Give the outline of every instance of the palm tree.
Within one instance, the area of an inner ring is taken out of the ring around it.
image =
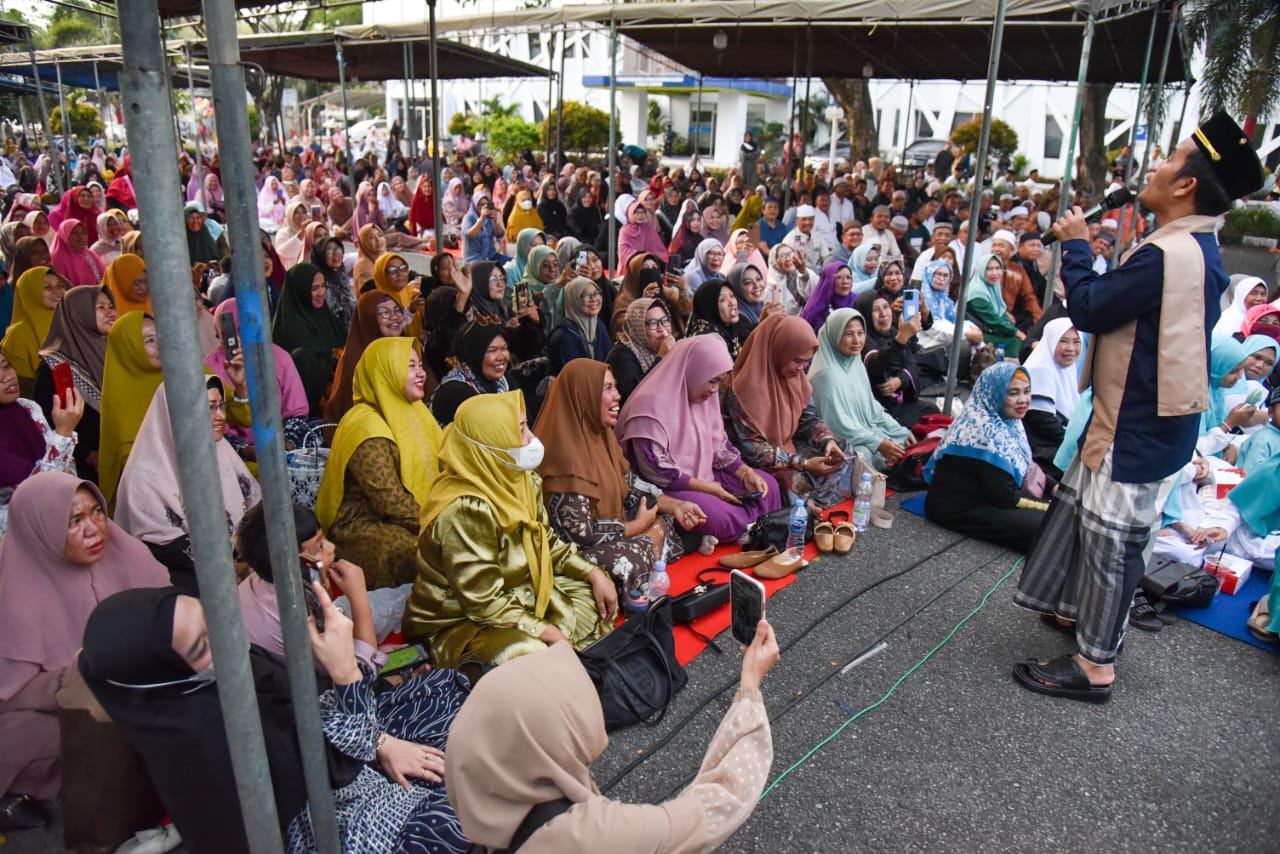
[[[1268,120],[1280,104],[1280,4],[1273,0],[1189,0],[1182,15],[1188,43],[1204,47],[1205,64],[1202,86],[1202,101],[1207,111],[1223,109],[1245,116],[1244,130],[1250,137],[1254,136],[1258,120]]]

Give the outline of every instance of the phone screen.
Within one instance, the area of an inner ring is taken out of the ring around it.
[[[304,603],[310,616],[314,618],[317,630],[322,633],[324,632],[324,622],[322,610],[312,587],[313,582],[323,582],[319,572],[321,564],[304,556],[299,555],[302,570]]]
[[[430,659],[422,645],[415,644],[387,654],[386,660],[380,671],[381,675],[387,675],[424,664],[429,663]]]
[[[731,626],[732,636],[741,644],[750,645],[754,639],[759,621],[764,618],[765,591],[762,583],[736,570],[730,574]]]

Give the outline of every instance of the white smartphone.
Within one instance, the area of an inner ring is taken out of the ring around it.
[[[764,586],[760,581],[738,570],[733,570],[730,575],[731,627],[732,636],[740,643],[748,646],[753,642],[759,622],[765,618],[765,606],[766,594]]]

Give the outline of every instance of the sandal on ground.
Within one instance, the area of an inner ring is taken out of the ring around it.
[[[814,540],[819,552],[824,554],[832,552],[833,548],[834,527],[830,521],[826,520],[822,520],[815,525],[814,532]]]
[[[1255,605],[1247,622],[1247,627],[1253,636],[1264,643],[1275,644],[1280,644],[1280,635],[1269,630],[1271,619],[1269,608],[1269,595],[1264,595]]]
[[[14,831],[47,827],[52,821],[52,813],[48,803],[28,795],[6,795],[0,798],[0,831]]]
[[[1014,678],[1024,687],[1037,693],[1097,704],[1109,702],[1112,692],[1112,685],[1097,686],[1092,684],[1078,662],[1069,654],[1045,663],[1028,661],[1016,663],[1013,668]]]
[[[1150,632],[1160,632],[1165,624],[1159,617],[1155,609],[1142,591],[1140,589],[1135,596],[1129,615],[1129,624],[1139,629]]]
[[[744,551],[737,554],[726,555],[720,558],[718,562],[721,567],[732,569],[744,569],[754,567],[778,555],[780,550],[771,546],[767,549],[756,551]]]
[[[849,520],[849,514],[844,511],[832,511],[827,518],[828,522],[834,522],[833,549],[838,555],[847,555],[851,550],[856,540],[856,531]]]

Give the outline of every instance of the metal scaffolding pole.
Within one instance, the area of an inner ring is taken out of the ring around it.
[[[564,97],[564,84],[566,45],[566,27],[562,25],[560,37],[560,57],[558,85],[557,127],[556,134],[556,162],[557,172],[563,167],[564,158],[563,143]]]
[[[245,635],[221,496],[207,485],[219,481],[210,425],[196,317],[193,307],[177,170],[156,168],[147,180],[134,183],[142,225],[147,235],[152,296],[175,445],[184,451],[177,456],[180,487],[187,512],[195,566],[213,656],[217,668],[218,694],[247,840],[253,854],[273,854],[283,849]],[[130,148],[140,163],[161,164],[174,162],[178,144],[171,123],[153,120],[170,109],[167,70],[156,0],[118,0],[120,12],[131,24],[121,28],[123,67],[121,74],[123,109]]]
[[[408,58],[409,78],[408,83],[409,89],[407,114],[410,119],[415,117],[416,84],[417,79],[414,52],[411,45],[408,52]],[[408,160],[411,165],[416,164],[418,153],[417,142],[421,128],[416,122],[410,122],[407,118],[405,131],[409,145],[409,155]]]
[[[1087,73],[1095,30],[1095,19],[1091,11],[1087,19],[1083,40],[1077,82],[1077,90],[1073,114],[1072,124],[1069,134],[1058,211],[1059,216],[1070,209],[1072,200],[1072,178],[1078,130],[1083,110]],[[1054,291],[1061,264],[1061,242],[1057,242],[1054,246],[1046,288],[1044,309],[1048,310],[1053,305]]]
[[[782,208],[783,214],[790,208],[792,199],[792,189],[795,176],[791,172],[790,165],[793,152],[797,107],[798,77],[798,57],[799,51],[798,40],[793,42],[793,67],[791,97],[788,134],[783,146],[784,195]]]
[[[549,36],[548,45],[548,78],[546,124],[546,132],[544,138],[547,168],[551,169],[554,162],[554,157],[552,149],[551,118],[554,106],[554,98],[556,75],[552,68],[555,62],[556,32],[552,31]],[[559,47],[563,52],[563,43]]]
[[[291,696],[312,825],[319,852],[337,854],[341,849],[331,789],[306,612],[304,608],[292,498],[285,463],[284,437],[263,269],[243,66],[240,60],[233,0],[203,0],[210,70],[221,156],[232,270],[249,391],[259,479],[262,488],[271,564],[276,568],[275,581]]]
[[[1141,166],[1139,171],[1137,188],[1135,198],[1145,184],[1152,145],[1159,136],[1160,128],[1151,120],[1155,115],[1155,98],[1163,98],[1164,88],[1172,41],[1177,28],[1180,6],[1174,6],[1170,13],[1170,19],[1157,80],[1152,90],[1151,109],[1148,115],[1148,144],[1145,148]],[[1183,108],[1185,113],[1186,101],[1184,97]],[[1180,116],[1179,129],[1182,120]]]
[[[36,88],[36,98],[39,108],[42,124],[42,133],[46,144],[52,149],[52,140],[50,123],[44,95],[44,86],[39,74],[39,68],[36,61],[34,43],[29,40],[28,47],[34,83]],[[61,189],[61,179],[55,164],[50,173],[53,177],[56,191]]]
[[[1127,186],[1133,171],[1133,147],[1136,141],[1137,128],[1141,121],[1143,103],[1146,95],[1148,76],[1157,24],[1160,16],[1160,9],[1158,4],[1153,11],[1138,92],[1138,99],[1127,141],[1129,156],[1122,178],[1122,183]],[[1118,265],[1123,249],[1121,235],[1117,235],[1113,249],[1113,265]],[[1148,124],[1146,149],[1150,147],[1152,138]]]
[[[808,139],[813,57],[813,42],[812,27],[807,27],[806,31],[807,41],[805,97],[802,110],[802,123],[800,157],[799,161],[801,173],[803,175],[805,156],[808,150]]]
[[[342,124],[346,161],[345,168],[349,185],[352,181],[353,169],[353,159],[349,135],[348,114],[345,71],[345,62],[342,45],[340,39],[335,39],[336,57],[339,75],[342,109]],[[350,188],[352,196],[356,195],[353,183]]]
[[[431,132],[432,136],[431,151],[434,215],[436,252],[443,251],[443,221],[441,187],[443,171],[440,159],[440,143],[441,127],[440,114],[438,54],[437,47],[436,0],[428,0],[430,45],[429,58],[429,67],[431,90]]]
[[[70,157],[70,148],[68,142],[69,127],[71,123],[66,107],[60,65],[60,61],[55,57],[54,62],[62,130],[62,159],[54,158],[54,171],[59,172],[59,180],[67,190],[71,188]]]
[[[205,182],[205,172],[203,162],[203,157],[200,146],[199,121],[195,103],[191,47],[189,42],[184,42],[184,48],[186,55],[186,71],[188,86],[188,94],[191,104],[192,130],[194,138],[195,162],[194,166],[197,178],[197,197],[208,213],[209,205],[206,197]]]
[[[608,275],[614,275],[618,263],[616,242],[618,225],[615,212],[617,193],[617,150],[618,146],[617,131],[616,96],[617,59],[618,43],[616,18],[611,15],[610,24],[611,53],[609,106],[610,120],[608,171],[608,220],[609,224],[607,253],[608,259]]]
[[[411,96],[409,83],[410,77],[410,72],[409,68],[411,47],[410,43],[406,42],[402,44],[402,57],[403,75],[402,79],[403,93],[402,133],[411,140],[410,122],[411,102]],[[397,140],[396,145],[396,153],[399,153],[399,144]],[[390,157],[386,166],[390,168]],[[410,144],[411,155],[413,150]]]
[[[703,88],[703,78],[700,72],[697,79],[697,88],[695,117],[693,127],[693,155],[700,156],[702,102]]]
[[[970,208],[970,216],[961,281],[968,283],[974,262],[977,232],[976,219],[985,181],[996,83],[1008,0],[998,0],[990,48],[982,125],[975,161],[975,186]],[[961,348],[967,343],[963,333],[966,304],[965,287],[959,290],[956,308],[956,324],[947,371],[946,390],[943,409],[944,413],[950,414],[955,393]]]

